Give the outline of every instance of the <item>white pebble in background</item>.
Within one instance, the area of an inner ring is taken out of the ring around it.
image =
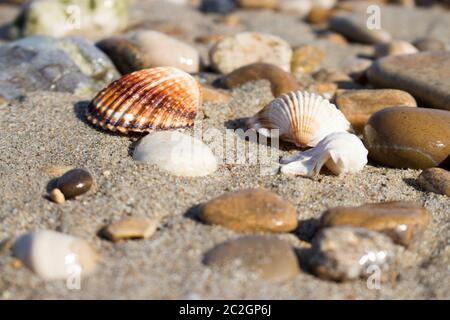
[[[148,135],[140,140],[133,153],[133,160],[155,164],[160,168],[176,176],[188,176],[192,177],[205,176],[210,174],[217,170],[217,160],[209,147],[200,140],[185,134],[175,131],[160,131]]]
[[[32,271],[42,278],[48,280],[67,279],[74,275],[83,276],[92,273],[95,269],[97,264],[98,258],[97,254],[86,241],[69,235],[49,230],[40,230],[20,236],[15,242],[12,248],[14,255],[18,258]]]

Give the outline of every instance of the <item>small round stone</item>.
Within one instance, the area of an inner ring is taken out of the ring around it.
[[[419,184],[426,190],[432,192],[450,197],[450,172],[444,169],[440,168],[430,168],[423,171],[420,175],[418,179]]]
[[[93,179],[90,173],[83,169],[74,169],[67,172],[58,179],[57,183],[57,187],[64,195],[66,199],[73,198],[87,192],[91,187],[93,183]]]
[[[317,71],[324,57],[324,53],[318,48],[312,45],[304,45],[295,49],[294,49],[292,58],[291,63],[291,71],[294,73],[305,73],[310,74]]]
[[[396,243],[406,246],[410,245],[413,241],[417,241],[428,225],[430,218],[429,214],[425,208],[414,203],[406,202],[388,202],[384,203],[367,204],[355,207],[337,207],[327,210],[322,216],[320,222],[321,228],[344,226],[361,227],[372,231],[381,232],[387,235]]]
[[[390,107],[377,112],[372,115],[364,129],[364,142],[366,147],[369,151],[369,157],[373,160],[381,164],[398,168],[405,168],[422,169],[439,166],[442,163],[450,156],[450,111],[420,108],[400,107]]]
[[[242,270],[253,273],[261,279],[274,282],[287,280],[298,275],[300,270],[297,257],[291,245],[286,242],[270,236],[248,236],[221,243],[206,253],[204,261],[206,265],[228,271]]]
[[[262,62],[273,64],[279,67],[285,71],[290,71],[290,63],[292,55],[292,50],[289,44],[281,38],[273,35],[255,32],[243,32],[235,35],[226,37],[217,43],[210,51],[210,58],[212,66],[215,70],[223,74],[229,73],[240,67],[253,63]]]
[[[127,239],[146,239],[151,237],[155,232],[157,228],[157,223],[156,221],[141,217],[130,217],[114,223],[106,227],[103,231],[103,235],[112,241],[117,241]]]
[[[385,235],[362,228],[340,227],[327,228],[318,233],[312,241],[311,253],[308,262],[312,272],[319,277],[324,279],[338,281],[355,280],[359,278],[366,278],[373,274],[373,269],[380,270],[381,280],[388,280],[390,275],[395,274],[393,267],[396,264],[401,248],[394,245],[390,239]]]
[[[205,224],[218,225],[239,232],[256,232],[260,231],[267,232],[288,232],[294,230],[297,226],[297,217],[295,208],[288,202],[273,192],[259,188],[254,189],[247,189],[225,194],[209,201],[200,206],[199,217]]]
[[[268,80],[271,86],[272,94],[277,97],[284,93],[285,93],[299,89],[299,86],[295,78],[289,73],[274,65],[265,63],[255,63],[237,69],[227,75],[222,79],[222,83],[228,88],[235,88],[251,81],[264,80]]]
[[[51,191],[49,196],[51,201],[52,201],[58,204],[61,204],[65,202],[65,197],[63,193],[62,193],[60,189],[56,188]]]
[[[368,120],[372,114],[387,107],[404,106],[417,107],[417,104],[413,96],[404,91],[392,89],[385,89],[373,90],[367,89],[365,90],[340,90],[337,92],[335,102],[337,107],[341,110],[357,132],[362,132]]]

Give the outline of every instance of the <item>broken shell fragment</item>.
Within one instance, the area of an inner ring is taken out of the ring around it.
[[[195,79],[187,73],[174,67],[159,67],[140,70],[124,76],[111,84],[97,95],[88,106],[86,114],[88,120],[93,124],[112,131],[118,131],[122,133],[135,132],[148,132],[154,129],[166,129],[186,127],[192,126],[198,108],[201,103],[200,87]]]
[[[83,276],[93,272],[97,266],[98,256],[86,241],[69,235],[49,230],[42,230],[20,236],[15,242],[12,248],[14,255],[18,258],[30,269],[42,278],[47,280],[66,279],[76,276]]]
[[[248,120],[247,125],[250,129],[254,129],[263,135],[274,138],[271,129],[278,129],[280,139],[294,143],[298,146],[303,147],[314,147],[324,138],[328,135],[335,132],[347,132],[350,128],[350,124],[342,113],[335,106],[326,99],[318,95],[304,91],[292,91],[277,98],[271,102],[254,116]]]
[[[300,153],[292,157],[286,157],[281,160],[281,172],[285,174],[292,174],[306,176],[310,177],[318,174],[324,165],[333,173],[337,175],[344,173],[354,173],[360,171],[367,163],[367,158],[368,152],[359,138],[352,134],[345,132],[338,132],[329,135],[319,143],[316,147]]]

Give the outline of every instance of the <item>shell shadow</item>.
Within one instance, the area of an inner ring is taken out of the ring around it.
[[[143,133],[131,132],[124,134],[126,133],[114,132],[105,130],[93,124],[89,121],[87,119],[85,115],[86,114],[86,110],[90,103],[90,101],[86,100],[76,102],[73,106],[73,110],[77,118],[82,122],[99,132],[113,136],[118,136],[132,138],[139,138],[147,134],[148,133]]]

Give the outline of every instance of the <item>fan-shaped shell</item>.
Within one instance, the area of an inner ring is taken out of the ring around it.
[[[329,134],[336,132],[344,132],[350,130],[350,124],[345,117],[342,112],[337,109],[336,106],[321,96],[312,93],[299,91],[293,91],[282,95],[271,102],[251,118],[247,122],[248,127],[256,130],[261,134],[272,137],[270,130],[274,129],[278,129],[280,139],[294,143],[298,146],[303,147],[313,147]]]
[[[146,132],[155,129],[169,129],[193,126],[197,109],[201,103],[200,87],[194,78],[185,72],[173,67],[158,67],[140,70],[124,76],[112,83],[98,94],[88,106],[86,116],[89,121],[105,129],[126,133],[130,131],[137,132]]]

